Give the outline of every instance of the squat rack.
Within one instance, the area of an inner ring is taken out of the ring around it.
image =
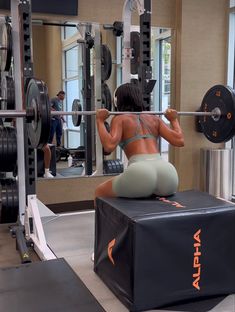
[[[17,151],[18,173],[19,208],[19,221],[18,230],[15,234],[20,236],[21,244],[17,244],[23,249],[20,251],[22,260],[28,261],[29,257],[27,252],[27,248],[23,233],[25,231],[26,239],[33,242],[35,251],[42,260],[47,260],[56,258],[47,245],[42,225],[38,207],[38,203],[36,194],[35,173],[35,151],[30,144],[25,127],[25,119],[21,118],[16,118],[17,140]],[[33,76],[33,67],[31,41],[32,24],[31,17],[31,5],[30,0],[11,0],[12,31],[13,45],[14,67],[15,89],[16,109],[20,110],[25,109],[25,91],[29,81]],[[22,254],[24,254],[25,259],[23,259]]]

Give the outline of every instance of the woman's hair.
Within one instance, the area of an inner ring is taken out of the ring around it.
[[[114,93],[114,105],[118,112],[119,111],[128,111],[132,112],[137,111],[139,112],[143,110],[142,99],[142,95],[138,86],[132,83],[125,83],[117,88]]]

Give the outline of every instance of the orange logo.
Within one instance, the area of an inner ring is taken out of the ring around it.
[[[113,240],[109,242],[108,247],[108,256],[113,265],[115,265],[114,260],[112,256],[112,254],[113,248],[116,242],[116,241],[114,238]]]
[[[179,203],[175,201],[171,201],[166,199],[167,198],[161,197],[160,197],[157,199],[166,203],[168,203],[176,207],[177,208],[183,208],[186,206],[184,206]]]
[[[199,229],[194,235],[194,246],[195,250],[194,251],[194,257],[193,264],[194,272],[192,276],[193,276],[193,281],[192,285],[198,290],[200,290],[199,281],[200,281],[201,271],[201,266],[200,262],[201,250],[200,252],[201,245],[201,241],[200,237],[201,229]]]

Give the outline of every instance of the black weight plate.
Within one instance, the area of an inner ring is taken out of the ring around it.
[[[79,127],[81,123],[82,117],[82,115],[72,115],[72,120],[73,124],[75,127]],[[72,111],[82,111],[82,107],[79,100],[78,99],[74,99],[72,106]]]
[[[112,70],[112,58],[110,50],[107,45],[102,44],[101,47],[101,80],[104,81],[108,80],[111,74]]]
[[[0,127],[0,171],[5,172],[10,172],[14,171],[16,167],[17,157],[17,145],[16,132],[15,128],[11,127]]]
[[[0,52],[0,70],[8,72],[10,69],[12,57],[12,35],[11,28],[10,24],[4,22],[0,24],[0,47],[1,45]]]
[[[15,223],[17,220],[19,209],[18,188],[18,186],[15,180],[11,179],[3,179],[5,180],[1,180],[1,196],[2,202],[0,208],[0,223]]]
[[[218,107],[221,112],[221,116],[217,120],[210,116],[200,116],[199,120],[201,125],[202,130],[204,134],[208,140],[214,143],[220,143],[225,142],[229,140],[234,136],[235,126],[235,95],[234,90],[227,86],[220,85],[216,85],[211,88],[207,92],[204,97],[201,105],[200,110],[204,112],[210,112]]]
[[[102,108],[104,108],[110,111],[112,110],[112,98],[110,90],[107,84],[106,83],[102,83],[102,88],[101,86],[102,92],[102,96],[101,94],[102,100]]]
[[[2,150],[3,154],[2,155],[2,159],[4,167],[4,172],[8,172],[12,170],[9,170],[9,166],[11,166],[11,165],[8,161],[8,154],[7,156],[8,150],[7,152],[8,147],[8,143],[7,139],[8,141],[7,135],[8,135],[6,127],[3,127],[2,132]]]
[[[14,82],[12,77],[7,76],[3,76],[2,78],[1,85],[1,95],[4,100],[5,106],[4,104],[4,109],[13,110],[15,109],[15,97]]]
[[[130,41],[130,45],[132,49],[131,67],[131,74],[138,74],[138,70],[140,63],[140,33],[136,31],[132,31],[134,32],[131,32]]]
[[[13,127],[7,127],[8,135],[8,162],[12,164],[11,169],[12,167],[12,171],[14,171],[16,167],[17,159],[17,144],[16,129]]]
[[[40,80],[32,78],[29,82],[27,89],[26,98],[26,102],[27,108],[34,109],[34,118],[32,122],[27,122],[27,127],[29,139],[31,143],[32,147],[41,149],[48,141],[50,130],[51,114],[51,110],[50,103],[48,95],[47,88],[44,82]]]

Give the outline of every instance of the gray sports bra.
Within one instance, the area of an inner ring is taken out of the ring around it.
[[[148,126],[144,120],[142,119],[141,119],[140,115],[137,115],[137,127],[134,136],[120,142],[119,144],[120,148],[124,149],[128,144],[135,141],[139,139],[154,138],[154,139],[156,138],[153,134],[149,133],[145,134],[139,134],[138,132],[141,126],[141,122],[142,123],[147,131],[151,132],[150,128]]]

